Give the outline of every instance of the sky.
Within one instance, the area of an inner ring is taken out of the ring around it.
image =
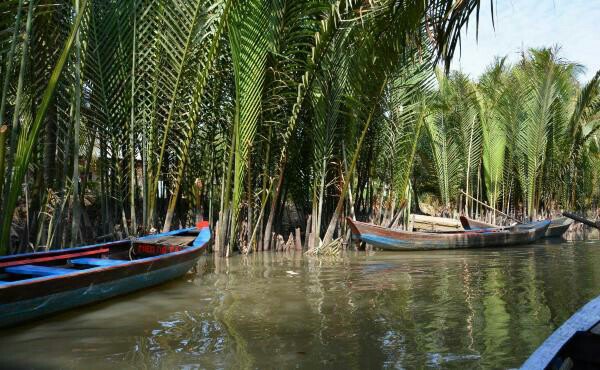
[[[456,52],[451,69],[459,69],[468,74],[473,78],[477,78],[493,60],[495,56],[508,56],[508,60],[513,62],[519,59],[520,51],[535,47],[550,47],[556,45],[561,47],[559,55],[564,59],[584,65],[586,69],[585,73],[579,77],[580,82],[588,82],[600,67],[600,0],[494,0],[494,14],[495,30],[492,25],[490,0],[481,0],[482,6],[480,13],[479,38],[476,42],[475,17],[470,21],[468,29],[463,31],[461,50]]]

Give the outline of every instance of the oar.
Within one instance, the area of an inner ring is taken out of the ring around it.
[[[480,201],[461,190],[461,193],[471,199],[487,208],[492,210],[520,224],[524,223],[523,222],[505,213],[504,213],[485,203]]]
[[[570,218],[574,220],[582,223],[591,227],[597,228],[600,229],[600,221],[595,222],[587,219],[568,212],[563,212],[562,214],[566,217]]]

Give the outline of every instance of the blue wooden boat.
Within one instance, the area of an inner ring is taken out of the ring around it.
[[[541,369],[560,369],[564,370],[575,369],[600,369],[600,296],[585,305],[548,337],[526,361],[521,368],[526,370]]]
[[[352,231],[352,238],[357,239],[385,250],[392,250],[396,251],[449,249],[466,248],[499,247],[532,243],[542,238],[550,223],[548,220],[518,225],[506,228],[498,228],[443,232],[417,232],[397,230],[357,221],[348,218],[348,223]]]
[[[131,240],[125,240],[63,250],[7,256],[0,258],[0,327],[10,326],[68,309],[96,302],[156,285],[181,276],[188,272],[196,263],[211,239],[211,233],[207,223],[199,223],[196,228],[182,229],[166,233],[151,235]]]

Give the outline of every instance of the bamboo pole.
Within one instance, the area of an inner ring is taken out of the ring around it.
[[[485,207],[493,211],[510,219],[518,223],[522,223],[521,221],[503,212],[498,210],[493,207],[486,204],[487,203],[482,202],[475,198],[467,194],[463,191],[461,189],[461,193],[472,200]]]

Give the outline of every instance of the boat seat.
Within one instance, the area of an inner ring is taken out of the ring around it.
[[[76,265],[86,265],[102,267],[119,265],[129,261],[123,260],[104,259],[100,258],[79,258],[77,259],[71,259],[70,262]]]
[[[69,269],[65,268],[60,268],[44,266],[32,265],[21,265],[19,266],[7,267],[5,270],[7,273],[25,275],[38,276],[45,276],[60,275],[75,272],[76,270]]]

